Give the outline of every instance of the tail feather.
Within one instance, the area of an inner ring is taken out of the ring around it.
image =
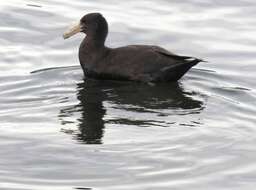
[[[158,76],[159,77],[158,80],[165,81],[176,81],[180,79],[190,68],[194,66],[200,62],[206,62],[200,59],[195,58],[192,60],[187,60],[182,63],[180,63],[170,66],[166,67],[162,69]]]

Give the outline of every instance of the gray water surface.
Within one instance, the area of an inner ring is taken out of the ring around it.
[[[71,1],[49,0],[10,0],[0,2],[0,174],[0,190],[68,190],[77,189],[110,190],[145,190],[166,189],[185,190],[189,189],[200,190],[237,190],[253,190],[256,184],[256,95],[255,90],[256,72],[256,3],[252,0],[223,1],[215,0],[194,1],[142,0],[133,1],[101,0],[88,1],[78,0]],[[110,32],[106,44],[111,47],[116,47],[129,44],[150,44],[159,45],[178,54],[189,55],[205,59],[208,63],[202,63],[193,68],[177,83],[162,84],[151,86],[137,83],[89,80],[84,80],[79,64],[77,53],[83,34],[64,41],[62,35],[69,25],[79,20],[81,16],[90,12],[100,12],[108,19]]]

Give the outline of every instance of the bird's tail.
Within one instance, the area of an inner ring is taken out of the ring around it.
[[[162,81],[176,81],[180,79],[190,68],[194,66],[200,62],[207,62],[203,60],[195,58],[190,58],[192,59],[186,59],[184,62],[180,63],[170,66],[166,67],[161,70],[162,73],[161,74]]]

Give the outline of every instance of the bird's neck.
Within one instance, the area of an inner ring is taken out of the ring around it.
[[[89,35],[87,35],[84,39],[81,44],[81,47],[86,50],[95,51],[97,51],[104,48],[105,46],[105,38],[91,36]]]
[[[79,52],[79,59],[82,66],[83,67],[85,67],[86,64],[86,67],[90,68],[93,64],[97,62],[99,58],[103,56],[107,50],[108,49],[104,44],[105,41],[99,41],[99,39],[93,38],[87,35],[84,39],[80,45]]]

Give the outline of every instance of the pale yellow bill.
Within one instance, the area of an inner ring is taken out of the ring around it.
[[[63,34],[63,38],[66,39],[80,32],[81,30],[81,24],[79,23],[75,25],[70,28]]]

